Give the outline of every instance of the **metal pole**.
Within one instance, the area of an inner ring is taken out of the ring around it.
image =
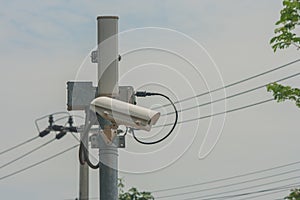
[[[106,96],[115,97],[119,95],[118,76],[119,78],[118,69],[118,16],[101,16],[97,18],[98,26],[98,92],[98,96]],[[111,142],[116,138],[111,128],[111,123],[105,120],[100,120],[100,125],[104,132],[104,135],[99,136],[99,156],[100,166],[99,170],[100,186],[100,200],[118,200],[118,190],[117,186],[118,182],[118,148]]]
[[[119,92],[118,81],[119,78],[118,61],[118,17],[117,16],[100,16],[97,18],[98,24],[98,96],[118,96]]]
[[[80,180],[79,187],[79,200],[88,200],[89,198],[89,168],[87,164],[85,163],[84,165],[80,165],[80,170],[79,168],[80,173],[79,182]],[[86,147],[88,147],[88,140],[85,141],[83,145]],[[83,137],[83,133],[80,134],[81,140]]]
[[[79,200],[88,200],[89,198],[89,167],[86,162],[85,164],[81,165],[80,163],[79,176]],[[80,133],[80,139],[83,143],[84,146],[88,148],[88,138],[87,140],[85,135],[86,133],[85,131]],[[89,118],[87,111],[88,113],[87,109],[86,111],[85,129],[88,124]]]

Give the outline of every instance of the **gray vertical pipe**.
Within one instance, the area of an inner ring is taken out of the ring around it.
[[[98,26],[98,96],[117,96],[119,93],[118,81],[119,77],[118,60],[118,16],[100,16],[97,18]]]
[[[82,165],[80,163],[79,176],[79,200],[88,200],[89,198],[89,167],[86,163]],[[81,141],[83,141],[85,147],[88,147],[88,140],[83,140],[84,135],[83,134],[85,133],[80,133]]]
[[[80,163],[79,174],[79,200],[89,200],[89,167],[86,162],[85,164],[81,165]],[[86,138],[89,131],[89,128],[87,129],[88,124],[89,120],[88,110],[85,111],[86,117],[84,131],[85,132],[80,133],[80,138],[83,143],[84,146],[88,148],[88,141]]]
[[[118,79],[119,76],[118,71],[118,16],[101,16],[97,18],[98,26],[98,96],[109,96],[113,97],[118,96],[119,92]],[[100,200],[118,200],[118,190],[117,186],[118,182],[118,150],[115,146],[110,143],[107,143],[103,137],[99,137],[99,156],[100,166],[99,170],[100,186]],[[106,131],[111,131],[110,127],[106,125],[110,123],[105,123],[105,121],[100,121],[101,127],[106,129]]]

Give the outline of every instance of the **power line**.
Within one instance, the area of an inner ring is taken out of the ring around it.
[[[152,193],[156,193],[168,191],[173,190],[181,189],[186,188],[203,185],[219,182],[230,180],[243,177],[252,175],[261,173],[270,171],[287,167],[295,165],[300,164],[300,160],[295,162],[294,162],[269,168],[246,173],[233,176],[220,179],[217,179],[205,182],[193,184],[186,185],[175,187],[164,189],[163,189],[152,191]]]
[[[234,183],[232,183],[225,185],[218,186],[216,187],[208,188],[197,190],[186,192],[178,193],[162,196],[156,197],[159,198],[165,198],[169,197],[185,195],[190,194],[213,190],[220,189],[233,186],[239,185],[247,183],[249,183],[262,180],[271,178],[284,175],[287,174],[293,173],[299,171],[300,171],[300,167],[299,169],[296,169],[284,172],[277,174],[267,176],[263,177],[256,178],[243,181]]]
[[[244,200],[272,194],[277,193],[284,191],[288,188],[293,187],[299,187],[299,185],[294,185],[296,184],[300,184],[300,183],[294,183],[284,186],[280,186],[282,187],[268,189],[251,192],[234,195],[225,196],[215,197],[207,199],[203,199],[205,200],[220,199],[224,199],[237,197],[249,195],[259,193],[267,192],[276,190],[280,190],[278,191],[270,193],[255,196],[239,199],[240,200]],[[249,188],[244,188],[236,190],[234,191],[238,191],[262,186],[284,181],[289,180],[296,179],[294,178],[299,178],[299,176],[297,177],[295,177],[284,179],[277,181],[271,182],[257,186],[247,187]],[[295,169],[297,170],[294,170],[271,176],[268,177],[272,177],[289,173],[297,171],[299,171],[300,169]],[[175,196],[180,196],[177,194],[173,194],[173,195],[161,197],[156,197],[156,199],[161,198],[163,198]],[[192,197],[194,198],[183,199],[186,200],[197,199],[200,197]],[[282,165],[284,166],[288,166],[296,163],[290,163],[292,164]],[[92,199],[97,199],[100,197],[92,197],[94,198],[89,198]],[[64,200],[74,200],[71,198],[67,199]],[[256,180],[260,180],[265,178],[259,178]],[[190,194],[194,192],[189,192],[186,194]],[[230,193],[231,191],[229,192],[223,192],[226,193]],[[199,190],[199,192],[201,191],[205,191],[203,190]],[[207,195],[210,196],[215,196],[213,195]],[[276,168],[272,168],[270,169],[274,169]],[[231,186],[235,185],[237,184],[234,184]],[[241,183],[236,183],[239,184]]]
[[[39,136],[35,136],[35,137],[29,139],[16,145],[5,150],[1,152],[0,151],[0,155],[1,155],[8,152],[12,150],[20,147],[26,144],[31,142],[32,141],[33,141],[38,138],[39,138]]]
[[[4,176],[0,177],[0,180],[2,180],[12,176],[20,173],[34,167],[39,165],[54,158],[59,156],[79,146],[78,144],[76,145],[71,147],[54,155],[47,158],[43,160],[28,166],[24,168],[9,174]]]
[[[55,138],[37,147],[22,155],[13,160],[10,161],[1,166],[0,165],[0,169],[1,169],[21,159],[29,155],[45,146],[51,143],[55,140],[56,140]]]
[[[265,84],[260,86],[247,90],[222,98],[212,101],[207,102],[202,104],[190,107],[179,110],[178,112],[181,112],[193,109],[204,106],[212,104],[218,102],[235,97],[251,92],[255,91],[262,88],[266,87],[269,84]],[[297,73],[275,81],[273,82],[279,82],[293,78],[300,75],[300,71],[299,73]],[[162,116],[174,114],[174,112],[171,112],[161,115]]]
[[[223,196],[219,197],[216,197],[204,199],[201,200],[207,200],[224,199],[230,199],[238,197],[246,196],[254,194],[269,192],[271,191],[271,193],[264,194],[250,197],[244,198],[242,199],[251,199],[256,198],[262,196],[270,195],[276,193],[282,192],[285,191],[291,187],[296,186],[294,187],[298,187],[300,185],[289,184],[289,185],[281,187],[268,189],[256,191],[245,193],[238,194],[234,195]],[[299,184],[298,182],[297,184]]]
[[[277,183],[291,180],[300,178],[300,176],[295,176],[297,177],[292,177],[283,179],[270,182],[257,185],[246,187],[238,189],[231,190],[223,192],[221,192],[213,194],[200,196],[191,198],[183,199],[181,200],[192,200],[202,198],[212,197],[214,196],[226,194],[240,191],[245,190],[251,189],[259,187],[273,184]],[[210,198],[206,199],[204,200],[209,200]],[[213,198],[211,199],[215,199],[217,198]]]
[[[229,88],[231,87],[239,84],[256,78],[264,75],[278,70],[289,66],[296,63],[300,61],[300,59],[297,59],[293,61],[277,67],[258,74],[252,76],[230,84],[217,88],[213,90],[202,93],[194,96],[185,98],[174,102],[174,104],[180,103],[183,102],[196,98],[213,93],[219,91],[223,89]],[[168,103],[154,108],[155,109],[169,106],[172,104]]]
[[[244,193],[233,195],[223,196],[212,198],[203,199],[203,200],[207,200],[224,199],[230,199],[240,197],[247,196],[255,194],[259,194],[261,195],[259,195],[243,198],[244,199],[251,199],[263,196],[270,195],[276,193],[282,192],[287,190],[287,189],[292,186],[285,186],[287,187],[278,188],[263,190],[256,191],[252,192]],[[268,192],[270,193],[265,194],[261,194],[259,193],[265,193]]]
[[[251,192],[237,194],[233,195],[223,196],[209,198],[203,199],[201,200],[211,200],[222,199],[226,199],[230,198],[231,199],[233,198],[245,196],[255,194],[268,192],[273,191],[279,191],[281,192],[289,188],[295,186],[293,187],[297,187],[299,186],[299,182],[297,183],[289,184],[287,185],[274,188],[265,189]],[[194,198],[184,199],[182,200],[190,200],[195,199],[197,198],[198,200],[198,197]]]
[[[270,192],[266,194],[262,194],[254,196],[243,198],[237,200],[245,200],[269,195],[274,194],[285,191],[291,187],[299,187],[299,185],[291,184],[283,186],[274,188],[273,188],[262,190],[261,190],[250,192],[238,194],[225,196],[221,196],[207,199],[201,199],[204,200],[208,200],[221,199],[225,199],[239,197],[255,194],[268,192]],[[91,199],[99,199],[99,197],[91,197],[93,198],[88,198]],[[68,199],[63,199],[66,200],[74,200],[74,198],[70,198]],[[82,199],[85,200],[87,200],[87,198]],[[275,199],[278,200],[283,200],[281,199]],[[75,200],[77,199],[79,198],[75,198]],[[298,184],[300,183],[295,183]],[[186,200],[185,198],[184,200]]]
[[[282,189],[277,191],[273,191],[266,194],[262,194],[248,197],[237,199],[240,200],[246,200],[260,197],[265,196],[266,196],[279,193],[287,190],[287,188],[286,189]],[[278,200],[285,200],[282,198],[280,199],[275,199]],[[292,187],[293,186],[289,186],[287,187]]]
[[[251,104],[244,106],[229,110],[213,114],[208,115],[201,117],[194,118],[181,121],[176,124],[181,124],[194,121],[200,120],[208,118],[215,116],[216,116],[233,112],[241,110],[252,107],[260,105],[274,100],[273,98],[269,99],[268,99]],[[159,125],[158,125],[152,128],[157,128],[161,127],[170,126],[174,124],[172,123],[167,123],[169,124]]]

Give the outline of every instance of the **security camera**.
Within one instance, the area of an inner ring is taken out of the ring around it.
[[[128,103],[122,101],[107,97],[99,97],[93,100],[90,105],[91,110],[95,112],[105,119],[109,121],[118,125],[124,125],[133,128],[150,131],[153,124],[154,126],[158,120],[160,116],[160,112],[155,111],[139,106]]]

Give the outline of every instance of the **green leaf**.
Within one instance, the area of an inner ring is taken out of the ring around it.
[[[275,53],[278,49],[284,49],[290,47],[292,43],[293,45],[294,43],[297,48],[297,50],[300,49],[300,38],[293,32],[300,23],[300,1],[298,0],[283,0],[283,8],[280,12],[280,17],[278,21],[274,24],[279,27],[274,29],[275,37],[271,38],[270,42],[271,46]]]
[[[284,86],[277,83],[271,83],[266,86],[268,92],[273,92],[274,99],[278,101],[276,102],[283,102],[286,100],[294,101],[296,103],[297,107],[300,107],[300,89],[297,88],[293,88],[289,86]]]

